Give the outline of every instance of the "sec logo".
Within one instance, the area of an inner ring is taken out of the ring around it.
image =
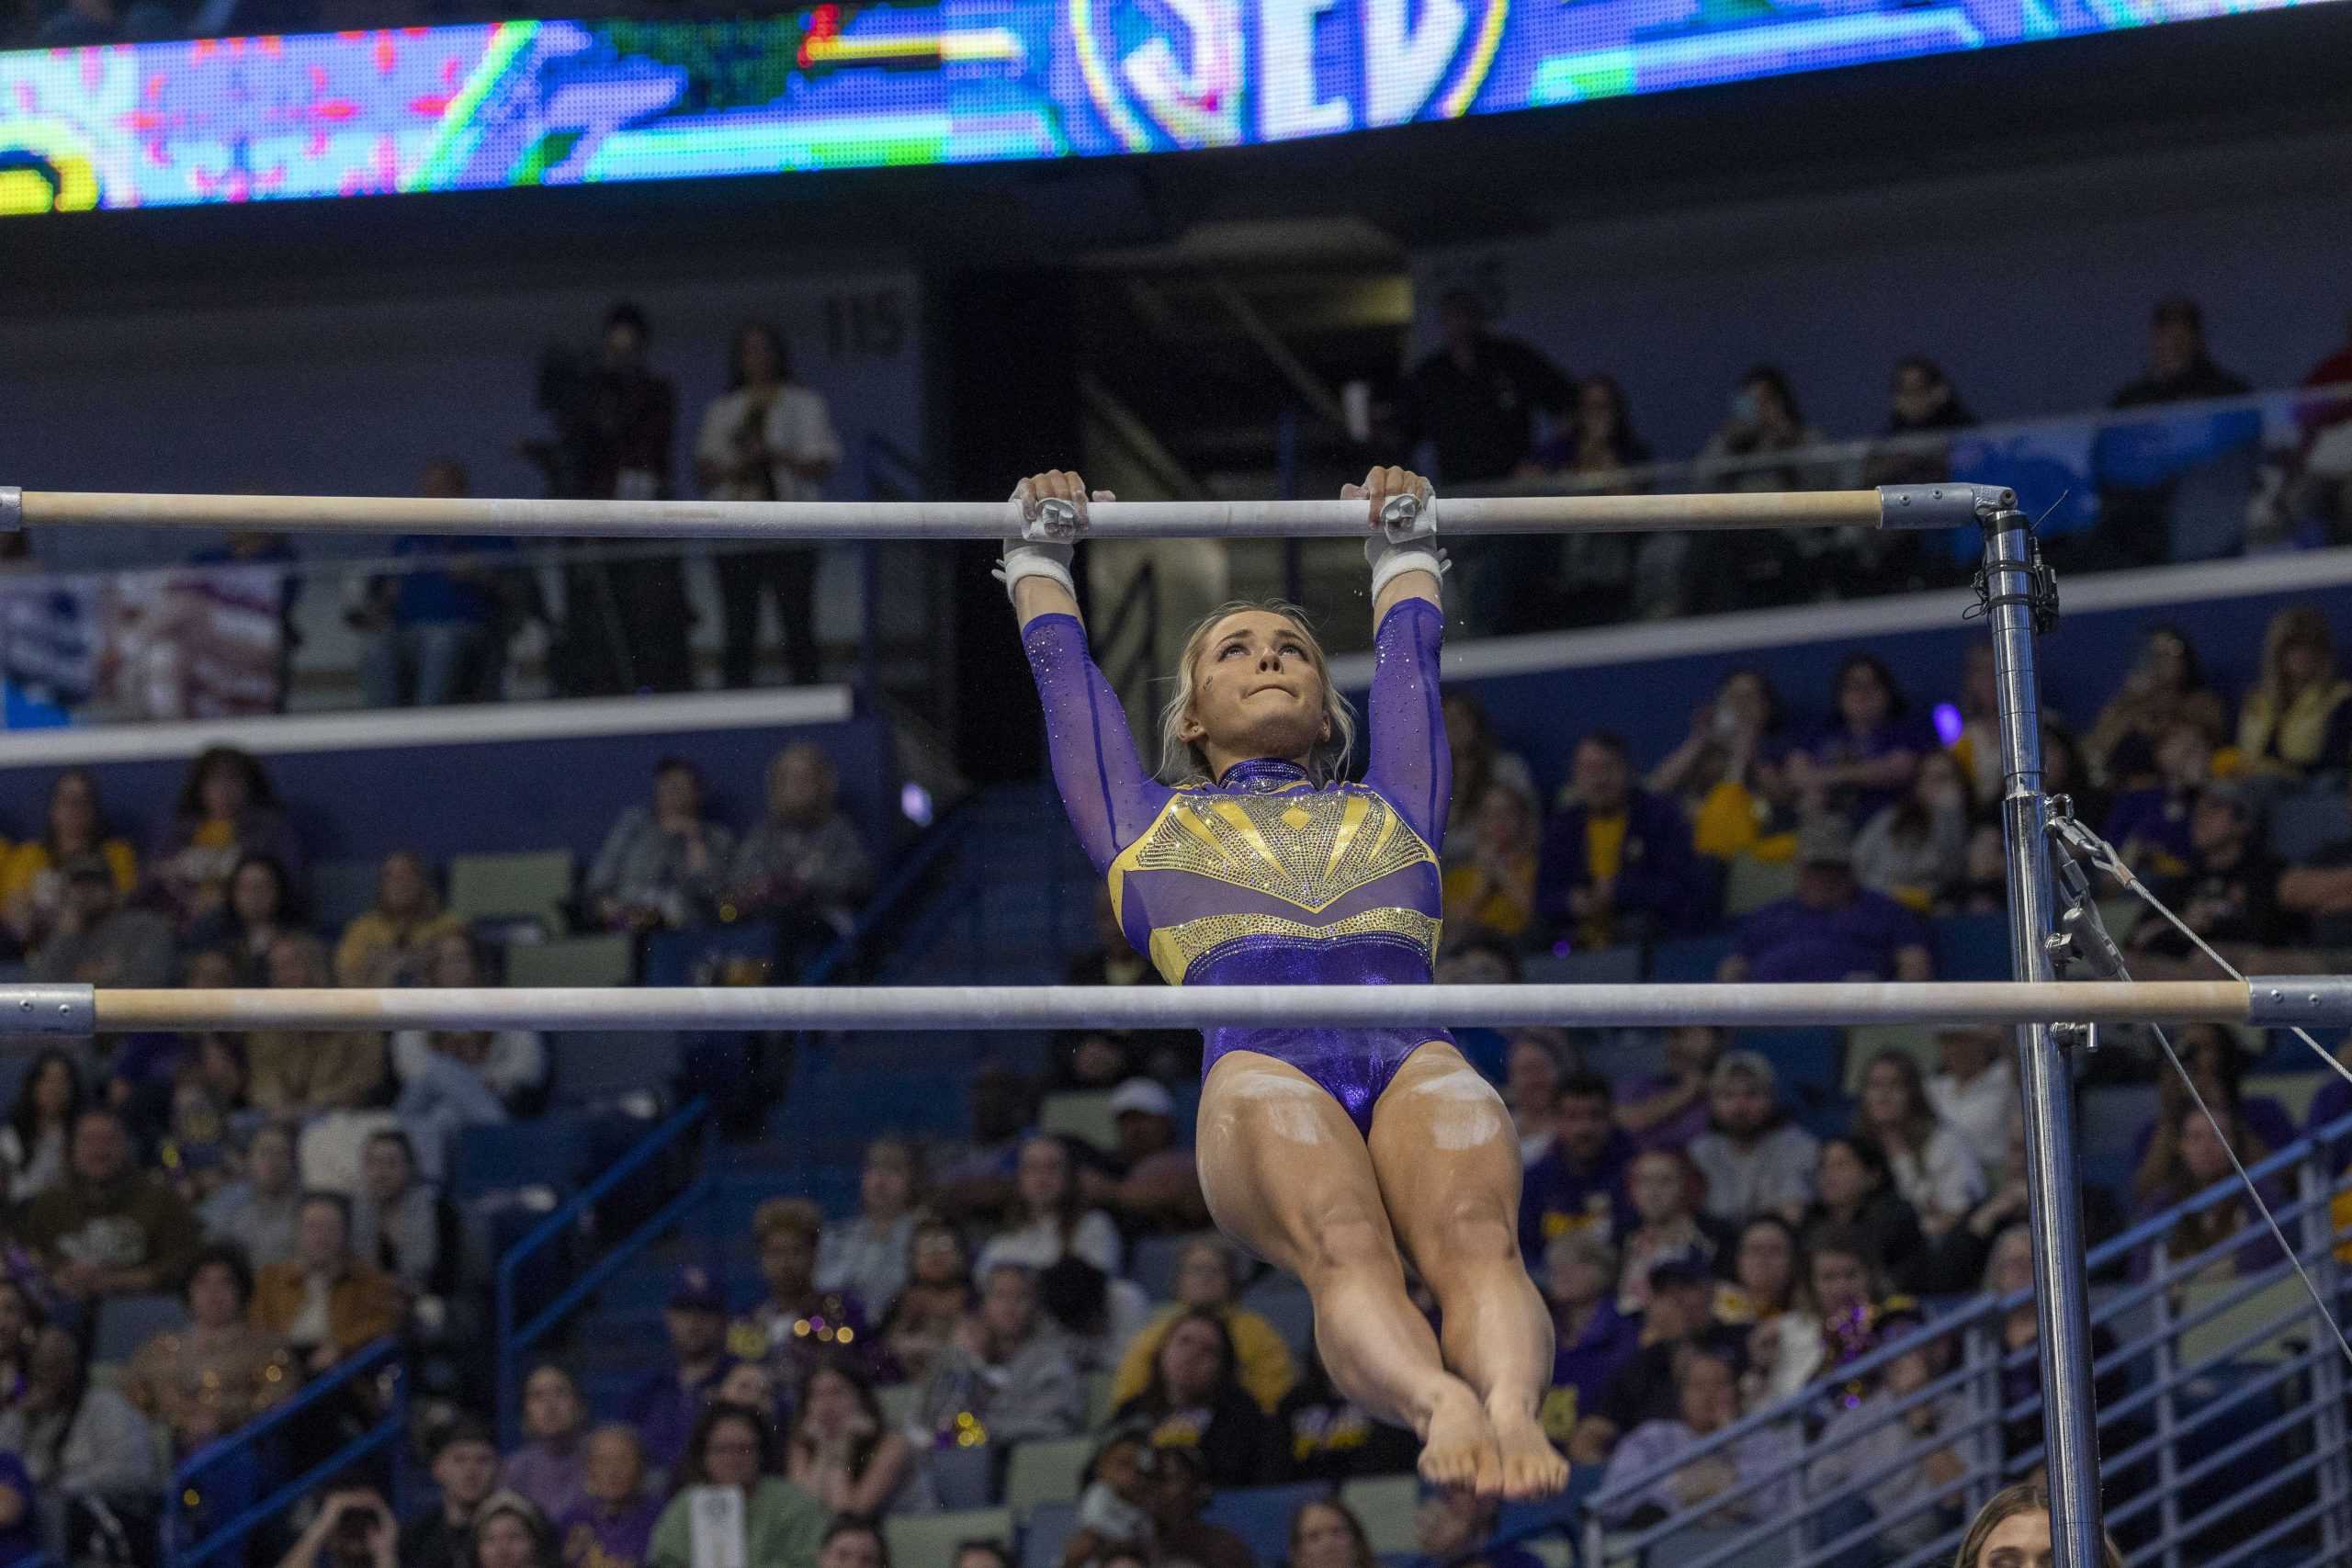
[[[1114,137],[1125,151],[1182,150],[1282,141],[1466,113],[1491,68],[1507,23],[1509,0],[1067,0],[1072,42],[1091,101]]]

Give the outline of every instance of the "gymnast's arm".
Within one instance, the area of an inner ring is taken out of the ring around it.
[[[1439,679],[1439,657],[1443,627],[1440,580],[1444,557],[1432,537],[1396,544],[1382,532],[1381,509],[1393,495],[1414,495],[1426,508],[1432,500],[1429,480],[1404,468],[1374,467],[1362,484],[1343,488],[1343,499],[1365,499],[1373,535],[1366,547],[1374,574],[1375,664],[1368,716],[1368,754],[1365,783],[1394,806],[1426,843],[1437,849],[1448,817],[1451,787],[1451,755],[1445,735]]]
[[[1144,769],[1117,696],[1091,657],[1069,573],[1070,544],[1017,539],[1007,543],[1003,570],[1045,715],[1051,763],[1066,812],[1097,872],[1106,872],[1113,858],[1147,829],[1171,795]],[[1045,499],[1072,502],[1082,535],[1089,499],[1111,499],[1107,492],[1091,495],[1075,472],[1046,472],[1023,480],[1013,495],[1029,516]]]

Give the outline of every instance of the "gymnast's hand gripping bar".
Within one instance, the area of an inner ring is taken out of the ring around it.
[[[1971,1025],[2222,1021],[2267,1027],[2352,1024],[2352,976],[2188,982],[1973,982],[1674,985],[1247,986],[1176,987],[1003,987],[394,988],[295,989],[102,989],[73,985],[0,985],[0,1033],[74,1035],[266,1028],[341,1031],[523,1027],[573,1030],[891,1031],[1313,1025],[1349,1027],[1464,1025],[1671,1026],[1696,1023],[1766,1026],[1895,1023]]]
[[[0,486],[0,533],[28,527],[119,526],[329,533],[840,540],[1001,539],[1023,533],[1023,516],[1015,502],[599,501],[236,495],[28,491]],[[1949,483],[1849,491],[1668,495],[1441,498],[1437,504],[1445,532],[1455,535],[1708,530],[1849,526],[1918,529],[1973,525],[2015,506],[2015,493],[2002,487]],[[1368,527],[1363,502],[1331,501],[1104,502],[1091,506],[1090,537],[1362,536]]]

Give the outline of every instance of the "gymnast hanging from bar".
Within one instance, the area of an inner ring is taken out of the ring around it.
[[[1300,611],[1276,603],[1226,605],[1192,628],[1162,724],[1162,784],[1142,765],[1115,694],[1091,658],[1069,574],[1070,544],[1014,539],[1001,566],[1044,706],[1054,773],[1069,819],[1109,889],[1121,928],[1171,984],[1429,983],[1440,929],[1439,847],[1452,784],[1439,693],[1441,552],[1432,533],[1393,541],[1380,520],[1392,496],[1431,504],[1427,480],[1397,468],[1376,468],[1342,496],[1366,502],[1376,652],[1363,783],[1344,780],[1355,722]],[[1322,1360],[1348,1397],[1419,1435],[1426,1481],[1518,1499],[1557,1493],[1567,1470],[1536,1419],[1553,1364],[1553,1327],[1515,1242],[1521,1175],[1518,1138],[1499,1098],[1441,1029],[1217,1028],[1207,1035],[1196,1155],[1209,1210],[1223,1231],[1306,1282]],[[1066,502],[1082,536],[1090,494],[1076,473],[1049,471],[1023,481],[1014,497],[1034,525],[1046,502]],[[1408,1296],[1406,1260],[1436,1293],[1442,1337]]]

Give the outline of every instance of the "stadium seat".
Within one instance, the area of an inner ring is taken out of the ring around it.
[[[1076,1503],[1045,1503],[1030,1510],[1023,1519],[1020,1553],[1021,1568],[1060,1568],[1064,1546],[1074,1527]],[[944,1555],[932,1561],[946,1562]]]
[[[1413,1524],[1420,1499],[1420,1483],[1414,1475],[1354,1479],[1341,1485],[1340,1498],[1363,1523],[1371,1550],[1376,1554],[1415,1551],[1417,1545]]]
[[[1110,1091],[1071,1091],[1046,1095],[1041,1104],[1038,1122],[1040,1132],[1080,1138],[1107,1152],[1118,1146],[1115,1119],[1109,1108]]]
[[[2113,1189],[2128,1184],[2132,1174],[2140,1130],[2153,1123],[2158,1110],[2156,1092],[2151,1086],[2098,1086],[2086,1089],[2080,1097],[2080,1129],[2077,1156],[2085,1179]]]
[[[1724,907],[1726,917],[1735,919],[1773,902],[1792,896],[1795,888],[1797,869],[1793,862],[1766,863],[1744,853],[1729,862],[1724,888]]]
[[[1328,1498],[1332,1493],[1328,1483],[1311,1482],[1275,1486],[1219,1489],[1202,1516],[1206,1522],[1231,1530],[1250,1547],[1253,1555],[1261,1562],[1278,1562],[1288,1556],[1289,1530],[1293,1515],[1306,1503]]]
[[[2270,1364],[2284,1359],[2310,1339],[2316,1326],[2311,1316],[2311,1303],[2301,1280],[2290,1276],[2272,1283],[2201,1324],[2181,1330],[2177,1337],[2179,1363],[2186,1367],[2225,1355],[2241,1364]],[[2242,1288],[2245,1282],[2224,1269],[2220,1277],[2199,1278],[2181,1287],[2177,1315],[2186,1317]],[[2275,1322],[2278,1330],[2247,1346],[2235,1342]]]
[[[331,860],[313,863],[309,870],[311,919],[322,931],[339,933],[351,920],[372,907],[377,896],[379,867],[378,862],[356,860]]]
[[[1243,1292],[1239,1304],[1265,1317],[1302,1359],[1308,1354],[1313,1334],[1313,1307],[1304,1284],[1291,1275],[1276,1274],[1258,1281]]]
[[[879,1386],[875,1391],[877,1404],[882,1411],[886,1426],[893,1429],[902,1428],[911,1423],[919,1414],[922,1389],[921,1384],[902,1382]]]
[[[1713,982],[1724,959],[1731,953],[1734,939],[1726,933],[1661,942],[1651,949],[1647,978],[1654,984],[1679,984]]]
[[[449,911],[469,921],[521,918],[540,919],[550,932],[562,933],[569,927],[562,911],[571,894],[575,862],[569,849],[513,853],[468,854],[453,857],[449,869]]]
[[[1182,1252],[1194,1241],[1204,1236],[1215,1237],[1213,1231],[1188,1235],[1145,1236],[1136,1242],[1128,1260],[1127,1273],[1155,1303],[1172,1299],[1175,1275]]]
[[[555,1036],[548,1043],[554,1073],[554,1093],[563,1102],[577,1105],[601,1103],[627,1094],[649,1091],[666,1097],[677,1076],[680,1057],[679,1037],[672,1032],[594,1032]]]
[[[1082,1472],[1099,1439],[1082,1436],[1069,1438],[1023,1442],[1012,1449],[1005,1483],[1004,1504],[1024,1517],[1040,1504],[1074,1502],[1080,1494]]]
[[[2243,1094],[2247,1099],[2267,1097],[2277,1100],[2290,1114],[2299,1128],[2307,1122],[2313,1100],[2330,1076],[2323,1071],[2257,1074],[2244,1080]]]
[[[1859,1096],[1869,1063],[1885,1050],[1901,1050],[1918,1063],[1923,1074],[1932,1074],[1938,1067],[1933,1026],[1912,1024],[1886,1024],[1851,1027],[1847,1032],[1843,1085],[1846,1094]]]
[[[2310,859],[2317,851],[2352,836],[2352,808],[2341,788],[2323,788],[2283,797],[2275,802],[2267,823],[2267,837],[2271,850],[2282,860],[2291,863]]]
[[[1743,1029],[1734,1033],[1732,1047],[1759,1051],[1772,1063],[1784,1094],[1809,1104],[1836,1094],[1844,1080],[1845,1037],[1842,1031],[1826,1028],[1790,1028],[1786,1029]]]
[[[1111,1412],[1111,1393],[1114,1381],[1112,1372],[1098,1371],[1089,1374],[1087,1381],[1087,1423],[1090,1427],[1099,1427],[1106,1421]]]
[[[158,1334],[186,1327],[189,1318],[183,1299],[174,1294],[155,1293],[108,1297],[100,1303],[93,1343],[92,1360],[103,1364],[128,1360],[148,1339]]]
[[[996,1454],[988,1444],[971,1447],[948,1447],[933,1450],[925,1462],[941,1507],[953,1511],[986,1508],[995,1505]]]
[[[995,1539],[1012,1542],[1013,1520],[1010,1508],[995,1506],[917,1515],[903,1514],[888,1517],[882,1522],[892,1562],[910,1565],[950,1564],[956,1545],[968,1539]]]
[[[2006,980],[2011,976],[2009,931],[2006,914],[1952,916],[1934,923],[1932,943],[1936,978],[1943,980]]]
[[[1529,958],[1522,964],[1522,980],[1532,984],[1632,984],[1640,980],[1644,954],[1638,946],[1622,946],[1558,953],[1544,953]]]
[[[505,979],[509,985],[519,987],[590,987],[627,986],[631,981],[635,964],[635,941],[627,932],[552,939],[542,942],[517,942],[505,948]]]
[[[586,1122],[574,1117],[552,1116],[541,1120],[463,1127],[458,1135],[452,1168],[451,1191],[461,1200],[527,1186],[568,1187],[578,1179],[588,1161],[589,1140]]]

